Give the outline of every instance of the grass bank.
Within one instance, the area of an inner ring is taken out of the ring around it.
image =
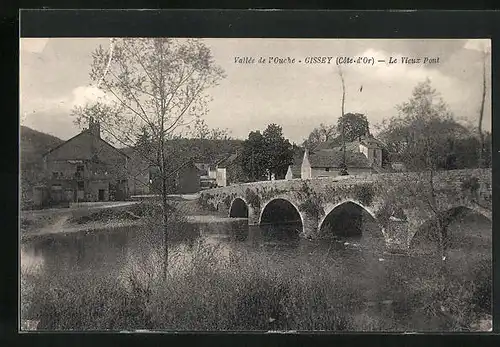
[[[145,329],[178,330],[318,330],[341,331],[468,331],[481,313],[491,311],[491,280],[490,263],[479,260],[475,271],[465,275],[448,266],[437,267],[428,260],[417,262],[411,259],[392,263],[375,261],[367,255],[360,258],[362,273],[355,273],[346,263],[329,264],[328,259],[311,261],[306,257],[299,257],[292,262],[283,261],[259,252],[226,249],[197,241],[189,253],[171,251],[168,278],[163,278],[160,267],[161,255],[149,252],[132,256],[119,274],[74,273],[62,273],[55,278],[45,278],[39,270],[24,267],[22,273],[22,319],[39,320],[38,329],[61,330],[130,330]]]

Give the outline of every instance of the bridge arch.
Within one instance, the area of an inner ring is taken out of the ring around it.
[[[236,197],[231,203],[229,211],[229,217],[232,218],[247,218],[249,217],[249,213],[248,204],[243,197]]]
[[[366,212],[371,218],[377,227],[380,231],[380,236],[385,240],[386,234],[385,236],[385,231],[383,227],[379,222],[376,215],[371,209],[366,207],[360,202],[356,200],[351,199],[347,199],[336,204],[330,207],[325,211],[325,215],[321,218],[319,224],[318,229],[321,233],[326,225],[325,223],[328,222],[328,219],[331,218],[333,213],[344,207],[351,205],[361,210],[361,212]]]
[[[432,249],[437,249],[439,240],[439,236],[437,228],[437,217],[434,217],[421,223],[415,230],[410,239],[409,245],[409,249],[413,251],[423,251],[424,247],[428,251]],[[465,226],[466,222],[460,220],[466,218],[479,219],[483,223],[487,221],[491,224],[492,220],[491,212],[484,209],[468,205],[455,206],[443,211],[439,215],[446,228],[454,223],[459,221],[460,228]],[[477,235],[477,228],[475,227],[467,233],[462,233],[459,229],[458,232],[462,235],[458,235],[456,230],[451,232],[447,228],[448,237],[447,242],[449,247],[453,247],[461,243],[465,244],[464,240],[456,242],[461,238],[478,237],[483,238],[484,235]],[[492,237],[492,229],[488,228],[491,233],[488,237]],[[491,239],[485,243],[490,246]]]
[[[280,205],[288,210],[286,214],[280,214],[285,216],[285,219],[279,222],[290,222],[294,221],[294,218],[297,218],[297,221],[300,220],[302,227],[302,232],[304,229],[304,218],[297,205],[286,198],[282,197],[277,197],[270,200],[265,204],[263,206],[260,212],[258,223],[260,225],[267,222],[268,223],[273,221],[269,217],[270,210],[268,209],[273,208],[280,210]]]

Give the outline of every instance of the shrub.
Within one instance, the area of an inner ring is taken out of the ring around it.
[[[256,209],[259,209],[261,203],[259,195],[249,188],[247,188],[246,191],[246,199],[249,205],[250,205]]]
[[[473,176],[468,178],[463,181],[461,187],[463,192],[466,193],[475,194],[473,193],[477,192],[480,187],[479,179],[476,177]]]
[[[299,208],[309,215],[310,216],[314,218],[319,218],[319,217],[324,211],[322,207],[321,203],[318,198],[312,197],[310,197],[302,203],[300,204]]]
[[[372,185],[364,184],[360,185],[358,185],[354,186],[354,195],[356,199],[364,205],[368,206],[372,203],[375,193],[373,188]]]

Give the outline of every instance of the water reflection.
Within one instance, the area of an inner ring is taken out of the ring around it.
[[[223,248],[269,255],[282,262],[291,264],[306,261],[317,264],[321,267],[343,264],[350,267],[352,271],[366,272],[372,267],[384,267],[386,257],[383,239],[375,232],[378,226],[368,223],[363,223],[362,237],[345,235],[327,240],[310,241],[298,236],[302,226],[300,222],[266,224],[261,226],[249,226],[246,218],[229,219],[214,223],[197,223],[192,225],[201,238],[212,244],[217,244]],[[163,250],[163,236],[137,227],[123,227],[102,231],[44,235],[25,239],[21,246],[21,261],[23,266],[44,271],[46,275],[86,271],[101,272],[112,274],[121,272],[132,257],[143,257],[145,262],[155,254],[160,263]],[[172,241],[168,247],[180,254],[188,254],[196,242],[193,237],[188,241]],[[450,251],[450,257],[456,258],[456,254],[465,254],[457,248]],[[461,266],[465,267],[468,259],[461,259]],[[468,226],[460,224],[460,231],[466,230]],[[402,257],[397,264],[403,264],[406,260]],[[423,258],[424,263],[430,258]],[[478,223],[472,225],[477,229]]]

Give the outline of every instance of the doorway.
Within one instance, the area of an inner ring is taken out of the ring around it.
[[[100,201],[104,201],[104,197],[105,191],[104,189],[99,189],[98,194],[98,200]]]

